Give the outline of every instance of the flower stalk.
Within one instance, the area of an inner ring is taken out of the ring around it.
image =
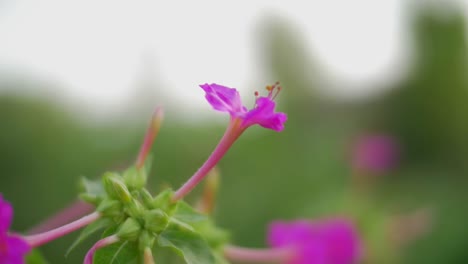
[[[153,257],[151,249],[148,247],[144,249],[143,263],[146,264],[155,264],[154,257]]]
[[[94,212],[79,219],[70,223],[52,230],[42,233],[23,237],[28,243],[32,248],[37,247],[56,239],[70,233],[87,225],[95,221],[101,217],[101,214],[97,212]]]
[[[120,240],[116,235],[112,235],[112,236],[107,237],[100,240],[94,244],[92,248],[88,251],[85,257],[84,264],[91,264],[93,263],[93,259],[95,252],[99,249],[115,243],[120,241]]]
[[[232,119],[221,140],[207,160],[205,162],[186,183],[177,190],[172,198],[173,202],[177,201],[181,199],[196,187],[204,178],[215,166],[226,153],[243,131],[240,126],[241,119],[235,118],[237,119]]]
[[[164,115],[163,109],[161,107],[157,107],[154,112],[148,128],[142,145],[138,155],[135,163],[137,169],[141,169],[143,167],[146,158],[157,135],[158,135]]]
[[[28,234],[36,234],[59,227],[66,224],[78,219],[92,212],[93,210],[93,206],[89,204],[82,201],[76,201],[66,208],[45,220],[43,222],[29,230]]]
[[[238,261],[242,262],[246,261],[248,262],[263,263],[285,263],[293,257],[295,253],[293,248],[282,248],[260,249],[254,249],[241,247],[237,246],[229,245],[224,248],[224,254],[226,258],[232,261]]]

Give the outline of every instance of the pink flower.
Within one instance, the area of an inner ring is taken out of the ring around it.
[[[4,264],[20,264],[24,263],[24,256],[30,251],[30,247],[27,242],[20,237],[8,233],[11,223],[13,216],[13,209],[10,203],[4,200],[0,193],[0,263]]]
[[[274,98],[281,88],[276,84],[272,86],[268,86],[269,93],[267,97],[260,97],[256,99],[256,103],[253,109],[249,110],[242,104],[239,93],[236,89],[212,83],[213,84],[204,84],[199,86],[206,92],[205,97],[215,110],[229,113],[232,119],[239,119],[243,121],[240,125],[242,130],[250,126],[257,124],[263,127],[280,132],[284,129],[284,124],[287,120],[287,116],[285,113],[275,112],[275,105]],[[277,93],[274,94],[275,88]]]
[[[257,91],[255,94],[257,98],[253,109],[249,110],[242,104],[239,93],[236,89],[223,86],[214,84],[204,84],[199,86],[206,92],[205,97],[215,110],[229,113],[231,118],[227,129],[221,140],[213,152],[201,167],[195,173],[192,177],[177,190],[172,198],[173,201],[180,200],[194,188],[221,159],[232,145],[247,128],[253,125],[257,124],[263,127],[279,132],[283,130],[287,117],[286,113],[275,112],[275,104],[274,99],[282,88],[277,83],[271,86],[267,86],[268,93],[267,97],[258,97]]]
[[[286,264],[355,264],[359,262],[361,255],[361,244],[357,233],[353,225],[349,221],[341,219],[330,220],[315,222],[304,220],[300,220],[289,222],[276,221],[271,224],[268,231],[268,242],[274,248],[289,248],[294,252],[293,257],[289,258]]]
[[[382,134],[378,134],[374,135],[370,135],[359,138],[353,147],[352,158],[353,166],[357,169],[362,171],[380,174],[381,173],[386,172],[392,169],[397,165],[399,157],[399,147],[395,139],[390,136]]]

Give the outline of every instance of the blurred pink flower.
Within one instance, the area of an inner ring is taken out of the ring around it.
[[[8,233],[11,223],[13,216],[13,209],[10,203],[4,200],[0,193],[0,264],[24,264],[24,256],[30,251],[30,247],[27,242],[20,237]]]
[[[394,168],[398,164],[400,153],[400,149],[396,139],[388,135],[379,134],[360,137],[353,146],[352,155],[352,162],[355,169],[362,171],[374,173],[381,173],[386,172]]]
[[[263,127],[277,131],[282,131],[284,128],[284,124],[287,119],[287,115],[281,112],[277,113],[274,111],[275,107],[274,97],[273,92],[276,87],[279,90],[277,86],[269,86],[269,93],[267,97],[260,97],[256,99],[256,103],[253,109],[249,110],[242,104],[239,93],[236,89],[227,87],[213,83],[211,84],[204,84],[199,86],[206,92],[205,97],[215,110],[229,113],[232,119],[240,118],[242,121],[241,125],[241,130],[253,125],[257,124]]]
[[[268,231],[268,243],[274,248],[289,248],[294,252],[293,257],[289,258],[286,264],[354,264],[359,263],[361,256],[362,246],[356,230],[350,221],[342,219],[329,219],[331,220],[318,221],[300,220],[289,222],[276,221],[271,224]]]

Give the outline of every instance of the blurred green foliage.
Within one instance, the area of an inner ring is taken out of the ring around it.
[[[287,21],[280,19],[267,20],[263,24],[264,64],[286,89],[280,96],[280,110],[288,113],[289,119],[284,132],[278,134],[258,127],[249,129],[220,163],[222,182],[216,215],[219,225],[232,231],[236,243],[246,246],[263,246],[267,222],[275,219],[312,218],[348,214],[357,220],[367,242],[367,251],[374,258],[368,263],[435,263],[467,263],[468,229],[464,228],[468,209],[464,203],[468,199],[465,158],[468,153],[468,97],[466,28],[464,16],[456,11],[442,18],[438,9],[424,7],[413,11],[412,24],[413,58],[408,76],[389,92],[366,102],[337,104],[323,99],[316,91],[320,84],[320,75],[311,52],[303,43],[300,36]],[[59,106],[42,99],[3,95],[0,99],[0,190],[15,206],[14,230],[24,231],[73,201],[76,196],[79,176],[97,177],[107,170],[125,167],[133,161],[144,133],[146,116],[139,116],[136,122],[91,124],[66,112]],[[166,120],[153,148],[154,165],[149,182],[156,193],[165,183],[177,187],[203,163],[221,136],[224,128],[213,124],[188,124],[176,117],[177,113],[169,111]],[[347,155],[353,138],[361,132],[382,131],[394,134],[404,149],[401,168],[386,177],[379,178],[371,191],[356,194],[352,189],[352,174]],[[433,211],[431,231],[406,247],[397,249],[388,239],[387,223],[392,216],[407,213],[422,207],[430,207]],[[65,260],[64,255],[74,235],[43,246],[44,255],[53,263],[80,263],[90,243],[82,245]],[[18,90],[24,83],[4,83]],[[199,187],[187,200],[194,200],[200,192]]]

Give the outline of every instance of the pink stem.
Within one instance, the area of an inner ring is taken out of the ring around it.
[[[186,183],[176,191],[171,201],[177,201],[181,199],[191,191],[213,168],[225,154],[240,135],[243,131],[240,126],[241,119],[235,118],[237,119],[232,119],[220,142],[218,144],[215,149],[206,161]]]
[[[227,259],[234,261],[261,262],[266,262],[283,263],[289,260],[293,257],[294,253],[293,249],[291,248],[264,249],[257,249],[245,248],[231,245],[224,248],[224,254]]]
[[[81,217],[92,212],[93,210],[93,206],[82,201],[76,201],[68,207],[59,212],[31,229],[28,233],[31,234],[35,234],[43,232],[56,228],[72,221],[76,220]]]
[[[146,158],[157,135],[158,134],[163,117],[163,112],[162,108],[158,107],[155,111],[151,120],[150,124],[148,128],[142,145],[136,161],[136,166],[139,170],[143,166]]]
[[[95,243],[92,247],[87,253],[85,257],[84,264],[91,264],[93,263],[93,259],[95,252],[99,249],[117,242],[119,241],[119,238],[115,235],[113,235],[102,239]]]
[[[31,247],[37,247],[56,239],[74,231],[89,224],[93,222],[101,217],[100,213],[94,212],[75,221],[65,225],[49,231],[42,233],[23,237],[28,242]]]
[[[146,264],[155,264],[154,257],[153,257],[151,249],[147,247],[146,249],[145,247],[144,254],[143,263]]]

